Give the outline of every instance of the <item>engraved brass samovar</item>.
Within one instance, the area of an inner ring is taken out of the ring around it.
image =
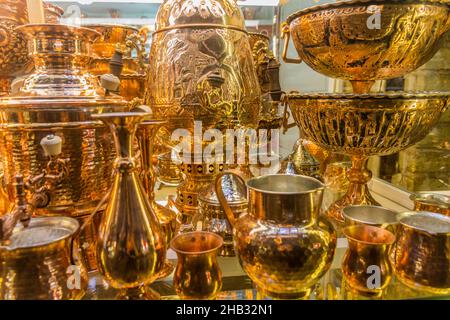
[[[121,81],[119,92],[121,96],[130,101],[136,98],[142,98],[144,93],[145,80],[146,76],[146,67],[147,57],[145,49],[145,44],[147,40],[146,29],[139,30],[131,26],[119,25],[87,25],[86,27],[93,29],[100,33],[101,37],[93,44],[93,52],[95,56],[90,63],[90,70],[95,75],[102,75],[110,72],[110,62],[118,49],[122,55],[120,63],[122,64],[122,71],[119,77]],[[136,51],[135,57],[132,53]]]
[[[402,1],[388,0],[356,0],[339,2],[307,8],[291,15],[283,27],[283,36],[286,40],[282,58],[289,63],[299,63],[303,61],[316,71],[328,76],[352,81],[354,94],[292,94],[287,97],[293,116],[305,137],[326,150],[352,156],[352,166],[348,175],[350,185],[347,194],[328,209],[327,215],[340,225],[343,221],[342,209],[349,205],[378,205],[370,194],[367,184],[371,178],[371,173],[367,168],[367,161],[369,156],[395,153],[419,141],[429,132],[449,103],[450,93],[392,93],[368,94],[375,80],[389,79],[401,76],[416,69],[429,60],[438,50],[446,33],[450,27],[450,9],[446,1],[433,1],[411,0]],[[295,59],[286,57],[290,38],[292,38],[299,57]]]
[[[253,61],[251,48],[242,12],[234,0],[209,0],[203,1],[167,0],[161,5],[156,18],[156,30],[152,38],[146,92],[144,98],[145,104],[150,106],[156,119],[168,120],[168,124],[163,127],[159,134],[160,143],[169,146],[175,145],[171,138],[174,129],[186,129],[193,133],[194,121],[202,121],[202,131],[212,128],[224,129],[230,121],[236,120],[240,126],[258,128],[261,105],[261,92]],[[204,160],[199,163],[181,163],[181,170],[186,176],[185,182],[179,186],[177,197],[172,203],[181,213],[190,216],[198,213],[198,193],[206,188],[224,168],[219,163],[209,164]]]
[[[91,119],[91,114],[125,109],[127,102],[120,97],[107,94],[107,90],[101,87],[97,78],[89,73],[86,68],[91,58],[91,44],[99,35],[95,30],[59,25],[43,24],[22,26],[18,29],[29,40],[30,52],[35,64],[35,71],[21,81],[15,95],[0,100],[0,150],[6,188],[11,201],[13,200],[13,183],[15,175],[19,173],[24,176],[28,200],[33,204],[33,213],[38,216],[55,216],[60,215],[76,217],[82,222],[88,214],[92,213],[111,185],[111,173],[115,154],[112,137],[107,128],[100,121]],[[40,145],[57,148],[48,155]],[[94,262],[93,257],[88,254],[88,266]],[[87,252],[93,243],[89,241]],[[96,235],[86,235],[88,239]],[[105,84],[111,83],[104,79]]]

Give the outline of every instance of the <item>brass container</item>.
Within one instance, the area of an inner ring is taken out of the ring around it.
[[[5,0],[0,2],[0,96],[7,96],[10,92],[12,80],[17,76],[23,75],[30,67],[31,58],[28,55],[27,47],[27,43],[21,33],[15,30],[18,26],[28,23],[28,17],[26,9],[26,0]]]
[[[223,245],[217,255],[228,257],[236,255],[233,246],[233,230],[218,199],[214,185],[211,185],[206,191],[201,193],[199,197],[199,202],[202,225],[202,230],[215,233],[221,236],[223,240]],[[229,205],[235,215],[236,218],[247,212],[247,199],[245,198],[243,190],[238,189],[240,186],[237,182],[234,175],[230,174],[225,174],[222,179],[222,190]]]
[[[392,267],[389,261],[389,251],[391,246],[395,241],[395,236],[387,230],[372,226],[364,225],[353,225],[343,229],[344,234],[348,240],[348,248],[345,254],[342,264],[342,271],[346,282],[350,287],[358,292],[370,295],[380,295],[389,284],[392,278]]]
[[[173,280],[173,284],[176,291],[180,298],[186,300],[198,300],[215,299],[220,292],[222,287],[222,274],[217,259],[217,253],[223,243],[222,238],[214,233],[206,232],[196,231],[178,235],[171,241],[171,248],[177,253],[178,261]]]
[[[56,24],[60,23],[60,20],[64,13],[64,10],[58,6],[55,5],[51,3],[45,2],[44,1],[44,6],[45,22],[49,24]]]
[[[182,181],[182,177],[181,172],[178,165],[175,160],[172,156],[171,152],[167,152],[157,156],[157,163],[155,169],[158,181],[167,186],[178,186]]]
[[[352,159],[352,167],[347,174],[350,183],[348,191],[344,197],[333,204],[327,211],[327,215],[338,224],[342,224],[343,220],[342,209],[350,205],[378,205],[371,195],[367,185],[371,178],[372,174],[367,168],[368,157],[376,155],[386,155],[398,152],[414,144],[424,138],[438,121],[440,116],[450,102],[450,93],[381,93],[366,95],[344,94],[306,94],[300,95],[294,94],[288,95],[288,101],[293,117],[307,139],[328,151],[350,155]]]
[[[108,25],[87,25],[87,27],[95,30],[101,34],[100,38],[93,44],[93,52],[95,56],[90,63],[90,70],[95,75],[102,75],[110,72],[110,60],[114,55],[119,44],[123,55],[122,59],[123,69],[120,78],[121,82],[120,87],[120,95],[130,102],[135,98],[143,98],[146,74],[146,64],[147,56],[145,50],[145,44],[147,40],[146,30],[140,30],[130,26],[120,25]],[[131,55],[136,50],[136,56]]]
[[[43,205],[37,206],[34,213],[38,215],[66,215],[74,217],[90,214],[111,185],[111,174],[114,157],[114,147],[111,135],[106,127],[102,123],[91,118],[91,114],[124,109],[127,103],[119,97],[106,95],[98,80],[86,71],[91,53],[90,46],[98,35],[94,30],[58,25],[28,25],[18,28],[29,41],[31,55],[35,62],[36,70],[24,79],[15,96],[0,100],[0,150],[9,196],[13,197],[13,183],[16,173],[22,173],[29,185],[28,195],[31,200],[34,196],[47,198]],[[62,147],[57,159],[50,157],[39,147],[40,141],[50,134],[61,141]]]
[[[237,104],[237,115],[240,125],[257,128],[261,103],[261,94],[254,66],[251,50],[242,12],[234,0],[209,0],[198,2],[186,0],[165,0],[160,7],[156,19],[156,30],[152,37],[148,75],[144,102],[151,107],[155,118],[169,120],[165,130],[161,131],[160,135],[167,144],[172,143],[169,139],[173,130],[180,128],[193,129],[194,120],[202,120],[204,129],[215,128],[218,121],[233,118],[234,115],[228,107]],[[200,94],[206,84],[206,79],[215,73],[223,78],[221,102],[202,106]]]
[[[0,300],[55,300],[78,299],[83,298],[87,285],[87,274],[84,268],[74,261],[72,249],[80,225],[75,219],[66,217],[47,217],[43,218],[32,218],[27,228],[19,224],[15,228],[8,244],[0,244]]]
[[[282,29],[285,40],[283,59],[290,63],[299,63],[303,61],[316,71],[330,77],[344,79],[352,81],[354,93],[368,93],[375,80],[390,79],[400,77],[416,69],[431,59],[441,46],[445,34],[450,28],[449,16],[450,10],[447,1],[408,0],[404,1],[388,0],[355,0],[353,1],[344,1],[311,7],[297,12],[288,17]],[[290,37],[292,40],[300,58],[288,58],[287,54]]]
[[[443,214],[450,217],[450,196],[441,194],[431,193],[419,193],[411,195],[411,198],[414,202],[414,211],[425,211]]]
[[[92,115],[95,119],[100,119],[109,126],[114,138],[117,156],[114,166],[114,182],[108,200],[108,204],[100,224],[97,246],[97,262],[99,271],[107,282],[114,288],[119,289],[119,299],[157,299],[159,295],[146,286],[157,278],[164,264],[166,253],[165,235],[155,211],[148,200],[148,196],[140,178],[138,164],[134,155],[134,147],[135,135],[138,125],[150,114],[141,112],[129,112],[127,113],[113,113]],[[154,122],[153,126],[160,126],[161,122]]]
[[[228,204],[222,189],[222,174],[216,180],[217,195],[234,230],[234,247],[244,270],[255,284],[262,295],[275,298],[288,299],[308,298],[311,290],[319,280],[330,268],[336,245],[336,234],[328,220],[318,217],[323,197],[324,186],[317,180],[309,177],[296,175],[270,175],[251,179],[247,181],[248,213],[235,218],[235,214]],[[236,176],[243,185],[242,178]]]
[[[361,206],[350,206],[343,209],[344,223],[345,226],[361,225],[365,225],[372,226],[388,230],[395,235],[397,228],[401,215],[394,211],[389,209],[377,206]]]
[[[412,212],[405,215],[400,219],[400,223],[394,250],[394,267],[397,278],[406,285],[414,289],[435,294],[450,294],[450,217],[439,214],[427,212]]]

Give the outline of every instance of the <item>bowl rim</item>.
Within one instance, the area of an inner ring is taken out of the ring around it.
[[[345,1],[336,2],[325,4],[312,6],[295,12],[286,18],[286,23],[289,24],[298,17],[311,13],[323,10],[333,9],[342,7],[358,5],[365,6],[374,5],[378,4],[383,5],[392,4],[399,5],[420,4],[443,6],[447,7],[448,11],[450,8],[448,1],[444,0],[347,0]]]

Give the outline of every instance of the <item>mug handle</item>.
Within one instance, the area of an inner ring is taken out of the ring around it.
[[[284,62],[289,63],[298,64],[302,63],[303,60],[300,58],[288,58],[287,55],[289,46],[290,38],[290,28],[288,24],[284,23],[282,26],[282,31],[281,38],[284,39],[284,45],[282,53],[282,58]]]
[[[237,179],[244,187],[246,190],[246,185],[245,181],[241,176],[231,172],[223,172],[218,175],[215,181],[215,188],[218,200],[224,210],[228,220],[233,228],[236,220],[236,219],[233,212],[230,207],[224,195],[222,187],[222,180],[225,175],[232,175],[236,177]]]

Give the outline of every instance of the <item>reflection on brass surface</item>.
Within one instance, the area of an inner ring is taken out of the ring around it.
[[[149,203],[157,217],[162,230],[165,236],[165,243],[169,244],[172,239],[176,234],[178,227],[177,217],[174,211],[157,203],[155,199],[155,190],[156,174],[153,165],[153,158],[154,150],[153,148],[155,135],[164,123],[151,121],[141,123],[138,129],[137,133],[141,162],[141,173],[140,173],[144,188],[148,196]],[[163,267],[160,273],[160,278],[166,277],[172,273],[173,269],[173,264],[166,259]]]
[[[120,25],[106,25],[88,25],[87,27],[95,30],[101,34],[100,38],[93,44],[93,52],[95,55],[90,64],[90,69],[93,74],[100,75],[110,73],[110,60],[113,56],[118,44],[123,52],[123,70],[120,78],[121,82],[120,87],[120,93],[126,100],[130,101],[137,97],[142,98],[145,90],[146,66],[147,56],[145,50],[145,43],[147,39],[146,33],[130,26]],[[132,52],[136,50],[136,57],[133,57]]]
[[[74,263],[72,256],[72,247],[74,238],[79,228],[79,224],[75,219],[67,217],[32,218],[28,226],[17,225],[8,244],[0,244],[0,299],[5,300],[54,300],[79,299],[83,297],[87,284],[87,273],[83,267]],[[70,277],[80,275],[78,280]]]
[[[155,168],[156,173],[158,181],[168,186],[177,186],[181,183],[182,179],[181,173],[178,166],[172,156],[171,151],[166,153],[160,154],[157,158],[157,164]]]
[[[206,191],[201,193],[199,197],[200,214],[202,221],[202,230],[216,233],[223,238],[224,243],[219,252],[219,256],[235,256],[233,245],[233,231],[231,226],[227,219],[225,212],[218,199],[214,185],[213,183]],[[247,212],[247,201],[245,197],[244,190],[240,190],[241,185],[236,180],[235,176],[231,174],[225,174],[222,179],[222,190],[228,203],[236,217],[238,217],[242,214]]]
[[[87,270],[89,272],[97,270],[96,248],[98,236],[98,230],[100,225],[101,217],[104,212],[100,212],[91,217],[91,215],[87,215],[76,217],[81,227],[83,227],[80,231],[78,237],[79,248],[78,249],[78,257],[81,263]],[[84,226],[85,222],[88,225]]]
[[[149,113],[136,112],[132,113],[116,113],[93,115],[95,119],[101,119],[110,129],[113,135],[116,148],[117,157],[114,164],[114,181],[106,210],[102,218],[99,231],[97,249],[98,269],[112,287],[123,290],[120,297],[124,299],[145,298],[155,298],[152,292],[147,292],[144,286],[154,281],[163,266],[166,252],[165,234],[159,224],[158,218],[149,201],[141,180],[138,175],[138,165],[133,153],[135,134],[139,124]],[[153,125],[160,125],[159,121]]]
[[[23,174],[25,179],[33,187],[28,192],[28,198],[33,198],[33,190],[46,189],[49,183],[53,184],[52,190],[48,196],[49,204],[44,208],[34,208],[37,215],[60,215],[81,216],[91,213],[110,186],[112,166],[114,157],[114,148],[111,135],[102,123],[91,118],[91,114],[124,109],[127,102],[116,96],[105,96],[105,90],[101,88],[97,79],[86,71],[86,65],[89,60],[91,44],[99,34],[90,29],[56,25],[27,25],[18,28],[30,42],[31,53],[36,65],[35,71],[23,80],[23,85],[17,89],[17,95],[0,99],[0,152],[9,198],[13,197],[13,181],[17,173]],[[39,144],[45,137],[52,137],[56,140],[60,140],[62,145],[61,152],[56,161],[51,161]],[[59,179],[62,166],[66,175]],[[49,179],[32,179],[41,175]]]
[[[52,3],[44,2],[44,6],[45,22],[51,24],[56,24],[60,23],[60,19],[63,15],[64,14],[64,10],[60,7],[53,4]]]
[[[355,95],[351,94],[308,94],[300,95],[294,94],[288,95],[288,101],[293,117],[307,139],[329,151],[346,154],[352,156],[352,167],[347,174],[350,184],[347,194],[327,210],[327,215],[338,223],[343,223],[342,209],[349,205],[378,205],[369,192],[367,185],[373,174],[366,168],[368,156],[385,155],[395,153],[412,145],[425,137],[438,120],[450,101],[450,95],[446,93],[391,93],[386,94]]]
[[[405,284],[415,289],[436,294],[450,294],[450,217],[439,214],[427,212],[417,212],[408,214],[401,218],[397,238],[394,249],[394,267],[397,277]]]
[[[390,247],[395,242],[395,235],[388,231],[377,227],[362,225],[354,225],[343,229],[343,233],[347,237],[349,245],[342,263],[342,271],[346,281],[351,288],[359,292],[370,294],[380,294],[390,283],[392,276],[392,267],[389,261],[388,254]]]
[[[189,300],[193,299],[198,300],[215,299],[220,292],[222,287],[222,274],[217,259],[217,253],[223,243],[222,238],[214,233],[198,231],[185,233],[176,236],[171,243],[171,248],[177,253],[178,261],[173,280],[173,284],[176,291],[180,298]]]
[[[449,16],[450,9],[446,1],[435,1],[409,0],[404,1],[386,0],[356,1],[341,1],[334,3],[312,7],[297,12],[288,17],[283,29],[283,35],[285,39],[285,46],[283,52],[283,59],[287,62],[299,63],[303,60],[314,70],[330,77],[351,80],[355,93],[368,93],[375,80],[390,79],[402,76],[418,68],[432,58],[442,43],[443,35],[450,29]],[[291,37],[300,59],[287,59],[287,51]],[[380,20],[381,25],[377,26],[374,17],[377,13],[381,16]]]
[[[290,175],[269,175],[251,179],[247,181],[248,197],[248,213],[236,218],[224,195],[222,188],[222,181],[223,175],[219,175],[216,181],[217,196],[224,209],[227,216],[234,229],[234,243],[236,252],[243,268],[258,288],[262,295],[266,295],[274,298],[295,299],[307,297],[311,289],[328,270],[332,262],[336,245],[336,234],[329,222],[319,216],[323,196],[324,186],[317,180],[306,176]],[[243,185],[242,178],[236,176]]]
[[[450,196],[441,194],[431,193],[419,193],[411,195],[411,200],[413,200],[415,205],[414,210],[417,211],[426,211],[443,214],[450,217]]]
[[[395,235],[400,215],[396,212],[392,210],[383,207],[373,206],[363,206],[350,206],[343,209],[344,224],[345,226],[360,225],[367,225],[385,229],[389,231]]]
[[[31,60],[28,56],[27,44],[21,33],[14,29],[18,26],[28,22],[28,18],[26,10],[26,0],[3,0],[0,4],[0,96],[8,95],[10,91],[11,82],[15,76],[21,76],[26,70]]]

